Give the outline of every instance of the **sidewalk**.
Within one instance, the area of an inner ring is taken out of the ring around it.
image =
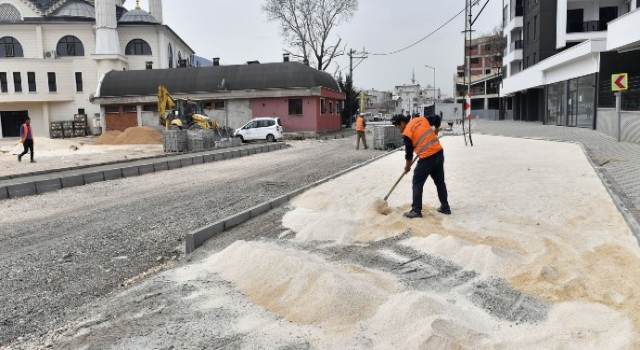
[[[640,145],[626,142],[619,143],[613,138],[590,129],[575,128],[543,125],[539,123],[534,123],[507,121],[493,121],[477,120],[472,127],[472,132],[490,135],[496,135],[521,138],[526,138],[578,143],[583,146],[595,169],[602,177],[616,204],[633,230],[636,237],[640,242]],[[568,184],[570,179],[566,179]]]

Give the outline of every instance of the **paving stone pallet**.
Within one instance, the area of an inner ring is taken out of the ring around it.
[[[206,163],[247,156],[255,154],[275,151],[288,147],[287,143],[272,143],[270,144],[261,144],[203,152],[153,158],[86,167],[79,169],[66,169],[62,171],[58,171],[11,179],[0,180],[0,200],[42,194],[66,188],[85,185],[98,182],[143,175],[156,172],[181,168]]]

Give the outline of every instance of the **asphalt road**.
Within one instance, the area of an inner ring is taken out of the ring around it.
[[[125,288],[136,281],[183,258],[183,238],[185,233],[303,186],[379,155],[379,151],[355,151],[352,139],[295,142],[287,150],[138,177],[88,185],[39,196],[3,201],[0,208],[0,346],[40,336],[69,322],[76,310],[108,294]]]

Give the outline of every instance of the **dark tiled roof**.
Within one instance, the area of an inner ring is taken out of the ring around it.
[[[185,68],[120,71],[112,71],[106,74],[100,89],[100,97],[145,96],[156,95],[158,86],[165,85],[171,94],[186,94],[241,90],[259,90],[279,88],[302,88],[323,87],[337,91],[340,90],[338,84],[330,74],[315,69],[296,62],[288,62],[286,63],[276,63],[205,67],[193,67]]]
[[[44,10],[48,9],[50,6],[57,2],[62,1],[60,0],[28,0],[32,3],[38,7],[39,9]]]

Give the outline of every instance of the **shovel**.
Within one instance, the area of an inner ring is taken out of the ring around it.
[[[375,210],[381,214],[386,215],[390,214],[391,210],[389,209],[387,201],[391,194],[397,186],[399,183],[407,173],[403,172],[401,176],[398,179],[385,197],[381,200],[379,199],[374,202]],[[418,156],[415,156],[411,164],[411,167],[418,160]]]

